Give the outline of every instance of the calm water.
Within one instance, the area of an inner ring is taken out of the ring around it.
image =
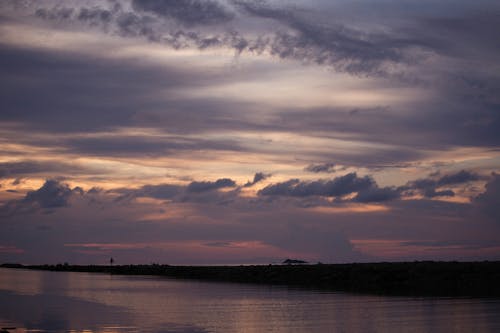
[[[172,280],[157,277],[135,276],[114,276],[99,274],[50,272],[4,269],[0,269],[0,327],[18,327],[13,332],[237,332],[477,332],[500,332],[500,300],[474,299],[384,297],[307,291],[279,287]]]

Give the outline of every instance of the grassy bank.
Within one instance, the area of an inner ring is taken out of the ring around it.
[[[233,282],[284,285],[327,290],[396,295],[439,296],[500,297],[500,262],[406,262],[404,263],[369,263],[347,264],[287,265],[225,266],[191,266],[149,265],[84,266],[78,265],[44,265],[28,266],[8,264],[1,265],[4,267],[56,271],[87,272],[104,273],[126,275],[155,275],[173,278]]]

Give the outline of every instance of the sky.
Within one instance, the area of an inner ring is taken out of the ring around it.
[[[282,1],[248,0],[0,1],[0,262],[106,264],[112,256],[117,264],[142,263],[183,264],[274,264],[289,258],[328,263],[429,260],[500,260],[500,25],[499,1],[427,0],[298,0]]]

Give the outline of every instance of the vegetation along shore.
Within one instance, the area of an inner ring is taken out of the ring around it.
[[[415,262],[383,263],[326,264],[304,265],[259,265],[237,266],[178,266],[154,264],[148,265],[35,265],[3,264],[2,267],[54,271],[102,273],[125,275],[154,275],[180,279],[193,279],[215,281],[282,285],[323,290],[394,295],[431,296],[494,297],[500,297],[500,261],[468,262],[440,262],[419,261]]]

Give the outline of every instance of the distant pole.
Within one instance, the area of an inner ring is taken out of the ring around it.
[[[110,261],[110,265],[113,265],[114,261],[114,260],[111,256]]]

